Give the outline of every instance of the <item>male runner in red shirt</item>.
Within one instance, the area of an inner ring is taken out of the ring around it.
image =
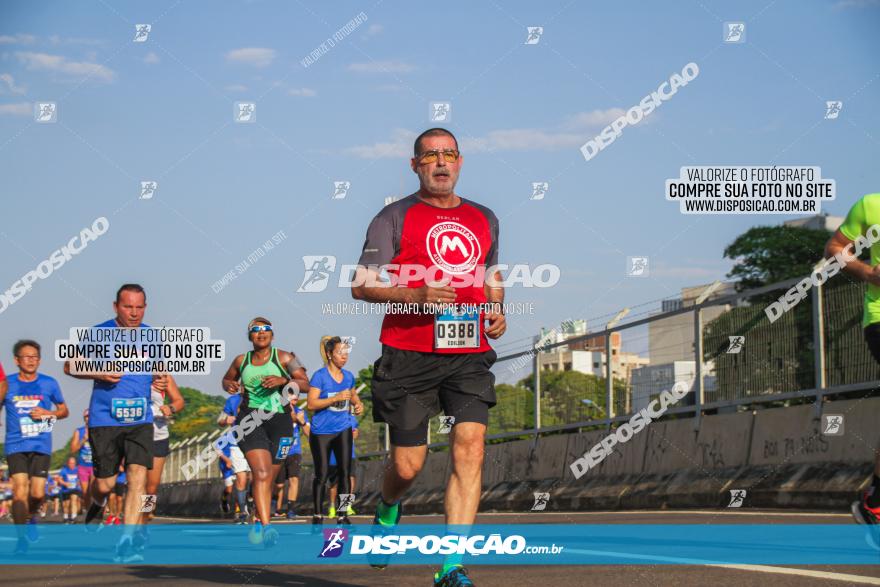
[[[369,226],[352,292],[356,299],[422,308],[421,313],[390,311],[384,318],[380,339],[383,344],[382,356],[374,365],[372,388],[374,420],[389,424],[393,466],[385,470],[381,500],[373,522],[387,532],[400,521],[402,497],[424,465],[427,453],[427,433],[430,419],[441,411],[454,418],[450,435],[453,470],[447,486],[445,504],[447,525],[473,525],[480,500],[486,428],[489,408],[495,405],[494,376],[490,370],[497,356],[486,340],[502,336],[507,326],[500,307],[504,295],[498,272],[492,271],[492,279],[485,279],[486,268],[497,264],[499,227],[493,211],[453,193],[463,161],[454,135],[443,128],[429,129],[416,138],[411,166],[421,182],[419,191],[382,209]],[[462,556],[450,556],[435,577],[435,585],[443,587],[473,586],[460,562]],[[386,270],[393,282],[381,284],[379,267],[390,265]],[[457,306],[450,310],[436,311],[443,304]],[[451,281],[444,286],[436,282],[444,278]]]

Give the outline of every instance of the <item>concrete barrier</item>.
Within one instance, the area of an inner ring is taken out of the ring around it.
[[[606,430],[561,434],[488,445],[485,450],[481,510],[530,511],[536,491],[551,493],[547,510],[686,507],[726,508],[732,489],[747,490],[745,507],[845,508],[870,481],[875,448],[880,442],[880,398],[825,402],[822,413],[844,415],[843,435],[823,435],[812,405],[704,416],[697,431],[691,418],[654,422],[624,444],[615,445],[613,453],[577,480],[568,466],[608,435]],[[159,513],[169,515],[213,516],[219,513],[220,479],[162,485],[159,496]],[[449,451],[431,452],[420,475],[406,499],[408,513],[440,513],[451,468]],[[361,463],[357,493],[361,511],[370,511],[378,499],[386,464],[382,459]],[[311,469],[304,466],[299,502],[302,513],[311,513]]]

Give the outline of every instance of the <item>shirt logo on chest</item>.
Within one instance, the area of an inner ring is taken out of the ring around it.
[[[433,263],[448,273],[455,275],[468,273],[474,270],[480,257],[481,251],[480,243],[472,231],[457,222],[442,222],[434,225],[428,232],[426,240],[426,247],[428,255]]]

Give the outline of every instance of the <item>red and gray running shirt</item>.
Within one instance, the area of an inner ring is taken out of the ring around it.
[[[456,304],[485,304],[487,300],[484,288],[486,268],[498,264],[498,249],[499,227],[497,217],[489,208],[462,198],[460,204],[453,208],[439,208],[424,202],[415,193],[384,207],[370,223],[359,262],[362,266],[415,265],[424,267],[430,279],[451,278],[457,294]],[[484,333],[483,314],[480,315],[480,344],[479,348],[434,350],[433,316],[428,314],[400,313],[389,313],[384,316],[380,339],[383,344],[399,349],[426,352],[449,353],[484,352],[491,350]],[[414,288],[425,286],[425,279],[409,279],[404,286]],[[454,285],[469,277],[473,285],[459,288]],[[399,275],[399,267],[387,268],[388,274]]]

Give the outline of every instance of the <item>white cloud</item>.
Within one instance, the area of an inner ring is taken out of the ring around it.
[[[418,134],[409,130],[397,128],[393,131],[391,141],[375,143],[371,145],[364,145],[352,147],[344,149],[344,153],[353,155],[360,158],[367,159],[398,158],[406,158],[411,156],[413,143]]]
[[[269,66],[276,56],[276,51],[272,49],[252,47],[253,48],[242,48],[229,51],[226,55],[226,60],[231,63],[250,65],[255,67],[262,68]]]
[[[154,52],[149,52],[144,56],[143,61],[146,64],[159,64],[160,60],[159,56]]]
[[[72,76],[87,76],[107,82],[113,81],[116,72],[98,63],[72,61],[64,56],[30,52],[16,52],[15,55],[29,70],[54,72]]]
[[[595,110],[588,112],[580,112],[569,118],[566,122],[565,126],[572,129],[581,129],[586,128],[601,129],[608,125],[616,119],[624,115],[626,111],[621,108],[611,108],[604,110]]]
[[[244,92],[248,90],[248,87],[242,84],[232,84],[225,87],[226,91],[233,92]]]
[[[288,95],[294,96],[307,97],[313,97],[317,95],[317,93],[314,89],[308,88],[293,88],[288,91]]]
[[[410,64],[401,61],[393,60],[387,60],[383,61],[375,61],[356,63],[350,64],[347,69],[354,72],[371,74],[378,73],[407,73],[415,71],[416,67]]]
[[[32,35],[19,33],[14,35],[0,35],[0,44],[20,44],[27,45],[32,44],[36,41],[36,37]]]
[[[839,10],[851,8],[867,8],[880,6],[880,0],[839,0],[832,8]]]
[[[82,38],[75,38],[69,37],[63,38],[58,35],[52,35],[48,37],[49,42],[53,45],[67,44],[68,45],[83,45],[92,46],[105,45],[106,41],[100,39]]]
[[[516,128],[491,130],[482,136],[458,139],[464,152],[523,151],[551,151],[574,148],[578,148],[595,135],[600,130],[625,112],[620,108],[578,113],[566,119],[564,123],[548,129],[536,128]],[[345,149],[347,153],[366,159],[408,157],[416,133],[398,129],[390,142],[378,142],[371,145],[362,145]],[[392,87],[382,87],[386,90],[396,89]]]
[[[384,30],[383,25],[379,24],[371,24],[368,28],[365,33],[364,38],[369,38],[381,34]]]
[[[5,115],[5,114],[17,116],[29,116],[33,114],[33,107],[31,103],[27,102],[20,102],[22,103],[0,104],[0,115]]]
[[[13,76],[7,73],[2,73],[0,76],[0,94],[24,94],[26,91],[25,87],[16,85]]]

